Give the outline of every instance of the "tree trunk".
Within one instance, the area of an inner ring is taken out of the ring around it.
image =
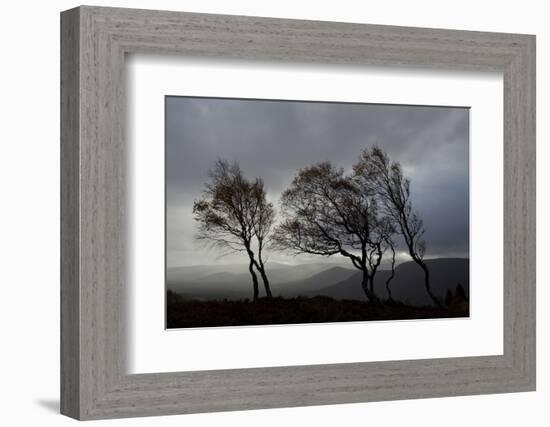
[[[420,267],[421,267],[424,272],[424,276],[425,287],[427,292],[429,296],[437,307],[442,307],[442,305],[438,298],[432,293],[431,289],[429,271],[426,264],[421,260],[419,259],[415,259],[415,260]]]
[[[388,295],[388,301],[394,301],[392,295],[390,285],[390,283],[394,276],[394,271],[392,268],[392,272],[389,278],[387,279],[385,284],[387,293]]]
[[[272,298],[272,295],[268,278],[265,272],[265,268],[263,263],[260,259],[259,267],[258,269],[261,275],[265,290],[268,298]]]
[[[369,277],[369,290],[372,298],[372,302],[377,303],[381,302],[380,301],[380,300],[376,294],[374,287],[375,273],[372,273]]]
[[[253,285],[253,300],[257,302],[259,295],[259,289],[257,276],[253,269],[254,263],[252,257],[250,260],[249,267],[249,271],[252,277]]]
[[[391,247],[392,253],[391,273],[387,280],[385,284],[388,296],[388,301],[392,302],[393,300],[392,294],[391,292],[390,283],[393,279],[395,275],[395,251],[393,247],[394,246]]]
[[[254,270],[254,266],[256,262],[254,258],[254,254],[251,249],[250,245],[245,242],[245,246],[249,257],[249,271],[252,277],[253,285],[253,289],[254,295],[253,300],[257,302],[259,295],[259,290],[258,279],[256,274]]]
[[[263,239],[258,238],[258,262],[255,263],[258,270],[260,272],[266,293],[267,298],[272,298],[272,292],[271,294],[270,284],[265,271],[265,267],[263,261],[262,253],[263,247]]]
[[[362,287],[368,300],[373,303],[378,303],[380,299],[378,299],[373,291],[374,290],[372,285],[371,284],[371,279],[367,271],[363,270],[363,272]]]

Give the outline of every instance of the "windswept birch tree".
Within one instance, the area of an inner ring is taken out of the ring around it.
[[[277,248],[297,253],[330,256],[338,254],[348,259],[354,267],[362,272],[362,288],[367,298],[372,302],[380,302],[374,287],[374,279],[385,250],[384,242],[389,229],[383,225],[388,222],[379,218],[379,211],[375,192],[359,188],[353,178],[344,175],[343,169],[337,169],[329,162],[322,162],[300,170],[288,189],[283,192],[281,202],[282,220],[275,230],[273,239]]]
[[[263,181],[258,178],[251,180],[246,179],[237,163],[231,164],[224,160],[218,160],[209,174],[210,181],[205,184],[205,188],[202,198],[194,202],[193,211],[195,221],[199,223],[197,238],[220,248],[233,252],[245,252],[249,260],[248,269],[252,279],[254,301],[259,298],[258,278],[255,269],[261,274],[267,297],[272,295],[264,264],[263,249],[274,222],[274,206],[266,200],[266,194]],[[255,249],[257,249],[257,259]]]
[[[422,219],[413,208],[410,187],[410,180],[404,176],[402,168],[399,162],[391,161],[388,155],[380,147],[375,146],[369,149],[365,149],[361,154],[359,160],[354,166],[354,176],[376,189],[379,199],[386,215],[391,218],[402,236],[410,256],[415,263],[423,270],[425,289],[435,305],[441,306],[441,302],[433,293],[431,289],[429,269],[424,259],[426,248],[426,244],[423,237],[425,230]]]

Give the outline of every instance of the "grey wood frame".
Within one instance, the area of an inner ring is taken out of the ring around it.
[[[79,419],[95,419],[327,404],[535,390],[535,36],[525,35],[262,18],[82,6],[61,13],[61,413]],[[363,64],[499,71],[504,75],[504,353],[496,356],[357,363],[129,375],[125,370],[125,290],[126,272],[124,94],[124,54],[135,52],[165,53],[194,56],[359,65]]]

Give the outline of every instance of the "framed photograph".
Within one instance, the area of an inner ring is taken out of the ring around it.
[[[432,318],[469,316],[469,108],[459,107],[416,106],[253,99],[208,98],[167,96],[165,105],[166,243],[167,328],[261,325]]]
[[[83,6],[61,14],[61,248],[61,412],[81,420],[527,391],[535,389],[535,36],[527,35],[367,25]]]

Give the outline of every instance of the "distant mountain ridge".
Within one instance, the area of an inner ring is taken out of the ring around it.
[[[167,275],[167,282],[169,286],[184,281],[198,281],[207,282],[207,278],[219,273],[237,275],[241,276],[244,281],[250,280],[250,276],[248,272],[248,266],[244,264],[240,265],[231,265],[218,264],[214,265],[206,265],[179,267],[168,268]],[[276,283],[288,283],[299,280],[303,280],[334,265],[323,263],[309,263],[297,265],[290,265],[270,262],[267,265],[271,282]]]
[[[337,299],[349,299],[366,300],[361,285],[362,274],[358,270],[337,265],[321,264],[283,265],[285,264],[268,264],[268,272],[274,296],[291,297],[301,296],[310,297],[318,295],[328,296]],[[167,288],[187,298],[203,300],[214,299],[244,299],[253,297],[250,274],[240,266],[214,265],[216,266],[197,266],[169,269],[167,273]],[[454,291],[457,285],[461,284],[469,296],[469,258],[439,258],[426,261],[430,272],[432,292],[443,299],[448,290]],[[411,261],[400,264],[395,271],[395,276],[390,285],[393,298],[414,305],[430,305],[431,301],[425,290],[423,273],[418,265]],[[377,273],[375,280],[375,290],[382,299],[387,299],[385,282],[391,272],[382,270]],[[260,280],[260,296],[264,296]]]

